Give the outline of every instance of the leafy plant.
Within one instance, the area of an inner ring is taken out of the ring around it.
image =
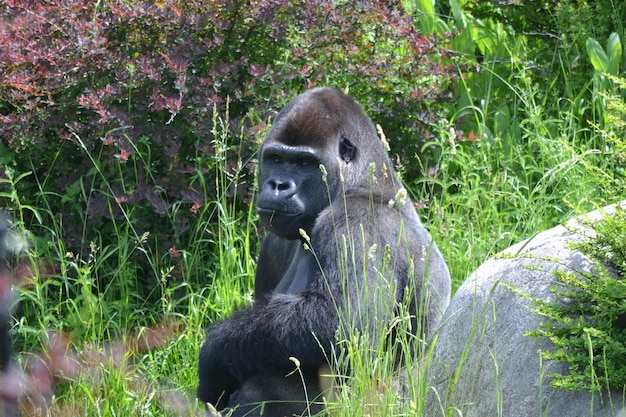
[[[213,183],[205,183],[207,177],[199,175],[193,179],[198,189],[211,188],[219,198],[197,208],[200,219],[217,218],[215,225],[201,221],[192,225],[193,245],[183,248],[173,246],[165,253],[159,253],[147,233],[135,239],[132,231],[122,227],[115,228],[117,245],[100,246],[100,242],[89,242],[89,253],[83,254],[69,251],[62,240],[35,239],[29,250],[31,262],[24,269],[23,285],[19,293],[20,308],[12,333],[19,363],[29,378],[32,367],[37,370],[36,378],[51,378],[54,371],[63,374],[62,378],[38,386],[39,394],[48,395],[47,389],[54,391],[54,399],[38,398],[38,405],[42,411],[27,415],[126,415],[149,416],[159,415],[186,416],[202,412],[191,394],[197,382],[197,370],[194,366],[208,323],[231,312],[237,306],[249,303],[255,263],[251,252],[257,237],[253,209],[242,214],[229,194],[233,181],[226,169],[229,134],[229,119],[220,119],[216,110],[211,120],[216,154],[211,157],[219,161]],[[3,185],[12,192],[0,193],[0,197],[16,200],[14,214],[34,212],[43,220],[56,218],[45,209],[19,205],[16,189],[19,179],[11,177]],[[160,280],[152,287],[142,288],[142,280],[132,255],[138,251]],[[47,368],[43,377],[38,367],[44,363]],[[16,227],[21,230],[26,226],[17,220]],[[61,228],[61,224],[52,224],[50,229]],[[50,230],[53,236],[62,235],[56,230]]]
[[[172,246],[185,247],[188,243],[190,224],[198,220],[197,209],[216,197],[212,188],[199,189],[194,182],[200,172],[208,183],[215,182],[214,138],[212,134],[212,119],[214,108],[223,114],[228,104],[233,126],[240,126],[254,96],[242,92],[248,84],[263,77],[256,68],[264,68],[274,59],[284,37],[280,28],[283,23],[272,18],[288,4],[260,4],[256,7],[243,7],[244,2],[135,2],[115,1],[86,3],[74,0],[58,2],[5,2],[1,5],[0,56],[0,130],[3,171],[9,168],[20,174],[30,172],[28,179],[16,184],[22,200],[49,209],[63,226],[58,229],[69,250],[82,255],[89,251],[88,241],[99,241],[101,247],[113,243],[116,232],[127,229],[137,238],[147,231],[158,244],[158,251],[164,253]],[[251,165],[236,167],[237,152],[249,163],[251,148],[229,154],[230,164],[219,165],[235,176],[234,169],[253,171]],[[251,180],[236,185],[239,197],[251,193]],[[29,215],[25,220],[27,226],[37,228],[39,222]],[[145,273],[152,274],[144,263]]]
[[[85,256],[89,251],[88,242],[96,240],[101,248],[114,243],[117,231],[128,229],[137,240],[146,231],[160,254],[172,247],[185,248],[191,244],[194,224],[202,220],[213,224],[217,218],[199,219],[199,209],[217,197],[210,186],[200,190],[198,176],[211,185],[218,165],[234,180],[229,193],[244,214],[253,191],[254,153],[268,118],[292,96],[313,85],[327,84],[343,88],[365,105],[373,118],[385,125],[400,154],[411,156],[427,138],[428,125],[439,117],[444,103],[452,99],[451,87],[457,73],[440,58],[446,55],[447,44],[421,35],[401,5],[369,1],[345,2],[243,1],[181,2],[176,0],[131,2],[120,0],[87,3],[77,0],[10,2],[0,3],[0,162],[0,178],[8,178],[5,170],[12,169],[16,177],[31,173],[15,184],[23,205],[44,206],[57,217],[67,249]],[[230,140],[225,166],[216,160],[211,122],[214,108],[223,118],[228,112]],[[40,220],[26,211],[24,221],[38,235],[49,235],[49,230],[39,228]],[[132,258],[153,281],[159,276],[138,256]],[[2,198],[1,203],[11,206],[13,202]]]
[[[572,17],[581,18],[588,30],[588,36],[605,37],[611,32],[623,30],[626,10],[623,3],[612,0],[582,0],[578,1],[564,0],[496,0],[492,1],[476,0],[460,0],[461,5],[475,16],[481,18],[489,18],[509,25],[518,33],[530,32],[534,36],[542,37],[549,42],[559,41],[559,35],[565,35],[568,29],[564,26],[565,20]],[[443,2],[441,6],[445,12],[446,6]]]
[[[595,274],[564,271],[555,271],[558,285],[551,290],[557,297],[556,301],[546,301],[530,297],[536,312],[548,319],[538,329],[528,333],[532,338],[546,337],[554,343],[555,351],[541,351],[544,358],[567,364],[569,373],[552,375],[552,386],[572,390],[595,391],[602,389],[626,387],[626,364],[624,360],[626,353],[626,210],[618,206],[614,216],[607,215],[595,224],[586,224],[595,230],[596,236],[573,246],[593,259]]]

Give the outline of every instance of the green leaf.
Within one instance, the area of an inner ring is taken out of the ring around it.
[[[456,22],[457,28],[460,29],[466,29],[467,27],[467,23],[465,17],[465,16],[459,5],[458,0],[451,0],[449,1],[452,13]]]
[[[614,32],[610,35],[607,46],[607,52],[609,63],[608,72],[612,75],[618,76],[619,72],[619,67],[621,62],[622,56],[622,47],[619,35]]]
[[[416,0],[415,4],[419,25],[421,31],[424,36],[429,36],[434,32],[435,26],[434,4],[434,0]]]
[[[587,51],[594,69],[599,72],[604,73],[608,72],[609,66],[609,59],[605,52],[599,43],[595,40],[591,38],[588,38],[586,44]]]

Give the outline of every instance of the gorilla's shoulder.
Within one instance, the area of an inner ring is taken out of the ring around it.
[[[370,233],[375,230],[380,229],[380,226],[386,226],[386,232],[380,230],[381,234],[397,229],[403,223],[403,219],[412,220],[401,210],[392,204],[389,204],[389,200],[383,202],[382,198],[373,199],[372,197],[365,194],[357,194],[351,193],[335,201],[320,213],[315,224],[313,231],[313,235],[320,234],[324,236],[329,236],[331,231],[336,234],[350,232],[363,228],[366,233]]]

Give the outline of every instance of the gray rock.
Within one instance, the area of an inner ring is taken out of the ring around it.
[[[512,417],[525,416],[626,416],[626,395],[623,391],[592,394],[552,389],[548,375],[556,372],[567,373],[567,367],[560,363],[541,359],[539,350],[553,350],[552,342],[544,338],[535,341],[524,334],[528,331],[535,330],[544,318],[530,311],[529,302],[511,290],[510,285],[534,297],[547,300],[555,299],[550,290],[556,280],[551,271],[558,269],[592,272],[592,262],[580,253],[569,248],[569,242],[581,240],[584,233],[590,232],[575,220],[568,223],[566,227],[558,226],[515,245],[481,265],[456,292],[444,316],[437,339],[434,345],[428,371],[430,388],[425,400],[424,415],[429,417],[440,416]],[[598,219],[602,213],[615,211],[613,206],[584,216],[591,219]]]

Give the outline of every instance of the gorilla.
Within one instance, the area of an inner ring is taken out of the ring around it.
[[[369,336],[374,350],[381,325],[391,325],[401,306],[407,306],[413,321],[412,330],[425,338],[437,327],[450,298],[450,276],[445,262],[430,235],[422,225],[394,170],[373,124],[354,100],[332,88],[315,88],[300,95],[279,112],[259,152],[259,192],[255,207],[267,233],[263,240],[257,264],[254,305],[212,326],[200,351],[198,398],[219,410],[225,408],[235,415],[289,416],[322,411],[320,369],[328,369],[340,349],[338,337],[355,331]]]

